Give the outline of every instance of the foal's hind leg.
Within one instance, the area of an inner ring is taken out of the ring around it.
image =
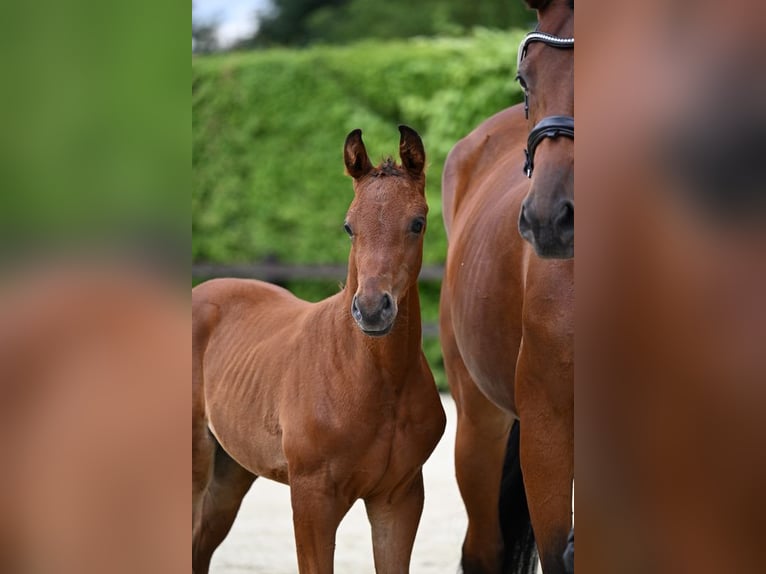
[[[216,441],[215,459],[213,473],[203,497],[200,519],[193,533],[193,573],[198,574],[207,574],[213,552],[218,547],[230,530],[244,496],[249,489],[256,477],[233,460]]]

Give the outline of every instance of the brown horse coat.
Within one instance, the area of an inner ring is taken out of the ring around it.
[[[400,149],[403,166],[387,162],[373,169],[357,129],[348,136],[345,149],[346,169],[354,178],[355,197],[345,223],[353,238],[347,283],[341,292],[317,304],[301,301],[284,289],[259,281],[224,279],[207,282],[193,289],[194,347],[193,410],[194,500],[194,572],[207,572],[210,555],[228,532],[242,497],[257,475],[290,484],[300,573],[332,571],[335,530],[348,509],[359,497],[365,500],[372,527],[375,562],[377,572],[406,572],[423,502],[422,466],[443,433],[445,418],[431,372],[421,349],[421,327],[417,279],[421,263],[426,209],[423,170],[425,158],[421,140],[414,131],[403,126]]]
[[[441,338],[448,381],[459,411],[455,453],[457,478],[468,515],[468,527],[463,547],[462,566],[465,573],[532,572],[535,540],[545,574],[565,572],[562,557],[571,526],[572,488],[574,469],[574,157],[572,140],[549,131],[536,148],[526,140],[546,121],[560,123],[562,118],[574,122],[573,2],[564,0],[526,2],[538,12],[537,40],[526,44],[517,72],[528,103],[528,116],[523,105],[512,107],[488,119],[454,147],[446,160],[442,185],[444,221],[450,238],[440,309]],[[534,173],[523,172],[525,147],[534,153]],[[515,420],[520,426],[508,435]],[[552,36],[562,41],[550,43]]]
[[[456,448],[457,476],[470,519],[463,551],[464,570],[498,572],[503,553],[497,512],[503,461],[509,428],[517,416],[521,422],[521,461],[535,536],[546,572],[562,568],[561,558],[571,523],[571,486],[573,475],[573,373],[574,297],[573,260],[542,260],[517,232],[518,213],[528,190],[528,181],[520,170],[518,158],[523,148],[526,122],[522,106],[515,106],[493,116],[453,148],[444,171],[445,222],[449,231],[449,250],[442,294],[440,326],[448,380],[458,408],[458,430]]]

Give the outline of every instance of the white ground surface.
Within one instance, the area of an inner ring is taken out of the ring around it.
[[[258,478],[245,498],[231,532],[212,557],[211,574],[296,574],[297,568],[288,486]],[[411,574],[441,574],[458,572],[460,550],[466,526],[466,517],[454,475],[454,458],[453,453],[456,422],[455,406],[449,395],[443,395],[442,399],[447,417],[447,425],[444,436],[424,467],[425,505],[413,551],[411,566]],[[362,501],[357,501],[339,527],[336,540],[335,574],[355,574],[374,573],[370,529]]]

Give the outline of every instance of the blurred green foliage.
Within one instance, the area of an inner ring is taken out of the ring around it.
[[[188,214],[190,114],[187,101],[188,80],[182,67],[188,56],[188,45],[181,41],[187,33],[176,26],[189,12],[179,6],[154,6],[137,3],[4,3],[0,44],[4,69],[14,80],[4,82],[0,97],[0,259],[24,258],[28,252],[93,251],[108,247],[132,249],[138,244],[151,243],[153,252],[165,244],[188,243]]]
[[[417,2],[406,0],[306,0],[271,0],[271,8],[260,14],[257,29],[253,37],[241,43],[242,46],[257,47],[281,45],[286,46],[302,46],[320,43],[342,44],[371,38],[388,39],[424,36],[464,35],[478,26],[496,29],[532,28],[536,19],[535,14],[522,1],[494,0],[421,0]]]
[[[192,244],[194,260],[225,263],[247,262],[271,258],[287,263],[346,263],[350,244],[341,226],[352,195],[352,181],[344,172],[342,148],[347,133],[360,127],[370,156],[374,162],[398,153],[398,123],[409,124],[422,135],[428,157],[427,196],[430,209],[423,264],[442,264],[446,255],[446,238],[441,218],[441,175],[446,155],[455,143],[490,115],[521,100],[521,92],[514,81],[515,54],[522,32],[477,31],[468,38],[367,41],[342,47],[316,46],[306,50],[278,49],[192,58]],[[299,296],[312,301],[321,299],[338,290],[337,282],[293,282],[286,286]],[[422,283],[421,290],[424,323],[437,323],[439,283]],[[441,388],[445,388],[438,339],[426,339],[423,345]]]
[[[429,265],[445,261],[446,241],[441,220],[440,184],[444,159],[454,143],[490,115],[522,99],[514,79],[515,51],[522,33],[480,31],[468,38],[381,42],[371,41],[343,47],[315,47],[305,50],[280,49],[192,58],[192,247],[194,260],[232,263],[274,258],[284,262],[317,263],[344,263],[348,255],[348,242],[341,225],[353,192],[350,178],[344,175],[342,146],[347,133],[360,127],[373,162],[398,152],[398,123],[408,123],[422,135],[428,156],[427,193],[430,209],[424,261]]]

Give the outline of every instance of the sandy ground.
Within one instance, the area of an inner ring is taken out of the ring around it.
[[[231,532],[213,556],[210,572],[214,574],[258,573],[263,574],[295,574],[297,569],[288,486],[258,478],[245,498]],[[447,394],[442,397],[447,419],[447,425],[444,436],[424,467],[425,505],[412,556],[411,574],[441,574],[458,572],[460,550],[466,526],[466,517],[454,475],[454,460],[453,453],[456,422],[455,404]],[[362,501],[357,501],[339,527],[336,541],[335,570],[336,574],[361,574],[374,572],[370,529]]]

